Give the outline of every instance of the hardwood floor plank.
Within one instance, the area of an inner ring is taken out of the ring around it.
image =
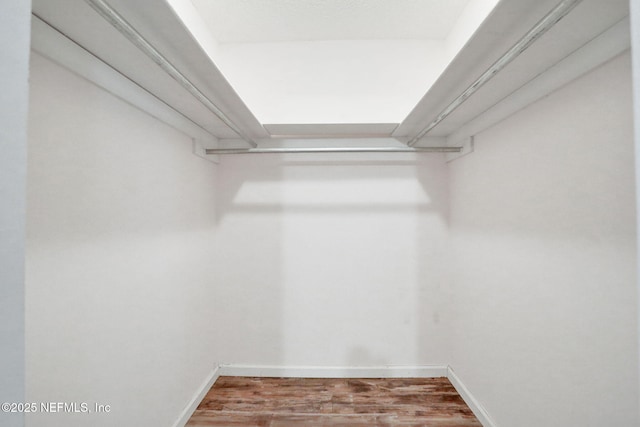
[[[190,427],[269,427],[272,419],[271,415],[257,414],[246,414],[234,412],[226,413],[223,411],[215,411],[197,410],[186,425]]]
[[[386,379],[316,379],[282,378],[220,377],[204,398],[187,425],[191,427],[241,426],[248,427],[330,426],[337,427],[379,426],[392,427],[481,427],[481,425],[450,383],[446,378]]]

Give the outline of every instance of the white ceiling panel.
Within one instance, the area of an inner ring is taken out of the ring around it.
[[[341,40],[420,39],[442,40],[447,37],[469,0],[192,0],[211,30],[215,38],[221,43],[250,42]]]

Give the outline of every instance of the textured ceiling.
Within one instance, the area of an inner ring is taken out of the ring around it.
[[[469,0],[191,0],[201,13],[216,39],[220,42],[259,42],[282,41],[394,39],[445,39]]]

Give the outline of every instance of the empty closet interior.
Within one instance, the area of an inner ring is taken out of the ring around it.
[[[219,373],[293,376],[422,375],[449,376],[485,427],[631,426],[639,424],[636,211],[629,3],[625,0],[33,0],[29,81],[26,270],[26,402],[97,402],[111,406],[109,414],[35,413],[26,415],[26,426],[180,426]]]

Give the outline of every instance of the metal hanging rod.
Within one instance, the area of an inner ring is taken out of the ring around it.
[[[550,29],[554,26],[583,0],[565,0],[560,3],[533,27],[515,44],[467,88],[444,109],[432,122],[408,142],[408,146],[413,146],[423,137],[434,128],[454,111],[485,84],[521,54],[532,44]]]
[[[265,148],[243,149],[228,148],[218,149],[206,149],[206,155],[213,155],[240,154],[289,154],[312,153],[457,153],[462,151],[462,147],[414,147],[416,148],[402,147],[335,147],[307,148],[301,147],[299,148]]]
[[[242,132],[236,124],[209,99],[192,83],[152,45],[116,11],[108,4],[102,0],[85,0],[94,9],[117,30],[151,59],[164,71],[175,80],[201,103],[244,140],[252,146],[257,147],[255,141]]]

